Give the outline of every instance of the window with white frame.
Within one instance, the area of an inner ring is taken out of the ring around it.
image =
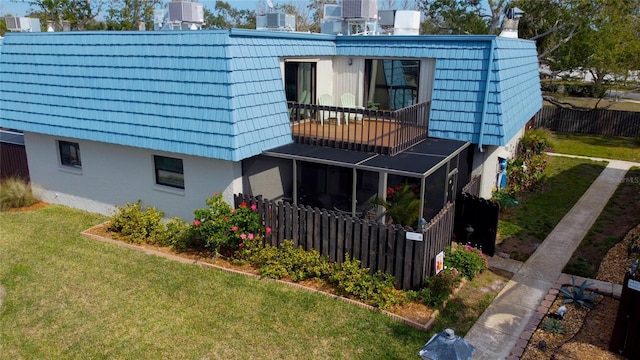
[[[183,163],[182,159],[154,155],[155,180],[156,184],[166,186],[182,189],[184,189],[184,178]]]
[[[76,168],[80,169],[82,166],[81,161],[79,144],[75,142],[62,141],[58,141],[58,145],[60,158],[60,161],[62,165]]]

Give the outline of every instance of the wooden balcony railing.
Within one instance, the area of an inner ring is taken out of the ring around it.
[[[428,137],[428,121],[430,109],[430,102],[423,102],[395,111],[391,111],[318,105],[312,104],[288,103],[289,109],[293,139],[296,143],[312,144],[322,146],[377,153],[387,155],[394,155]]]

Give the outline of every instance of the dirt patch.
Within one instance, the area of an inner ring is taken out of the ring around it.
[[[32,211],[40,209],[45,207],[49,205],[49,204],[45,202],[40,201],[36,203],[26,207],[14,208],[6,210],[9,212],[19,212]]]

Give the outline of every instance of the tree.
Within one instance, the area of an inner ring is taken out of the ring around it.
[[[161,4],[161,0],[111,0],[106,18],[107,28],[110,30],[139,30],[144,23],[146,29],[153,29],[153,18],[154,6]]]
[[[618,74],[624,76],[631,70],[635,70],[640,62],[640,27],[639,23],[640,0],[516,0],[513,4],[525,12],[521,20],[519,33],[523,37],[536,41],[540,63],[547,65],[555,73],[566,71],[581,70],[590,72],[594,79],[596,94],[604,94],[605,79]]]
[[[492,34],[496,32],[500,23],[501,16],[508,0],[488,0],[490,14],[486,14],[481,4],[481,0],[422,0],[419,5],[425,19],[422,25],[422,32],[433,34]]]
[[[0,37],[4,37],[4,36],[7,31],[6,22],[5,23],[5,18],[3,15],[0,19]]]
[[[55,30],[62,31],[67,23],[71,30],[85,30],[87,24],[95,19],[99,14],[103,4],[102,0],[91,2],[91,0],[33,0],[29,2],[32,7],[33,11],[31,15],[39,18],[43,26],[47,24],[53,25]]]
[[[206,8],[204,10],[205,25],[202,28],[209,29],[221,29],[242,28],[255,29],[256,25],[256,15],[255,11],[243,9],[244,10],[235,9],[228,2],[217,0],[212,11]]]

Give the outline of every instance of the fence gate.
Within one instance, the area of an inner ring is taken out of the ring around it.
[[[628,272],[625,276],[619,305],[613,332],[609,345],[609,350],[630,359],[636,359],[640,358],[640,309],[637,305],[640,301],[640,281],[633,277]]]
[[[456,202],[456,209],[454,230],[457,243],[469,244],[480,249],[487,255],[492,256],[495,254],[495,248],[497,232],[499,212],[499,203],[488,200],[463,192],[458,195]]]

